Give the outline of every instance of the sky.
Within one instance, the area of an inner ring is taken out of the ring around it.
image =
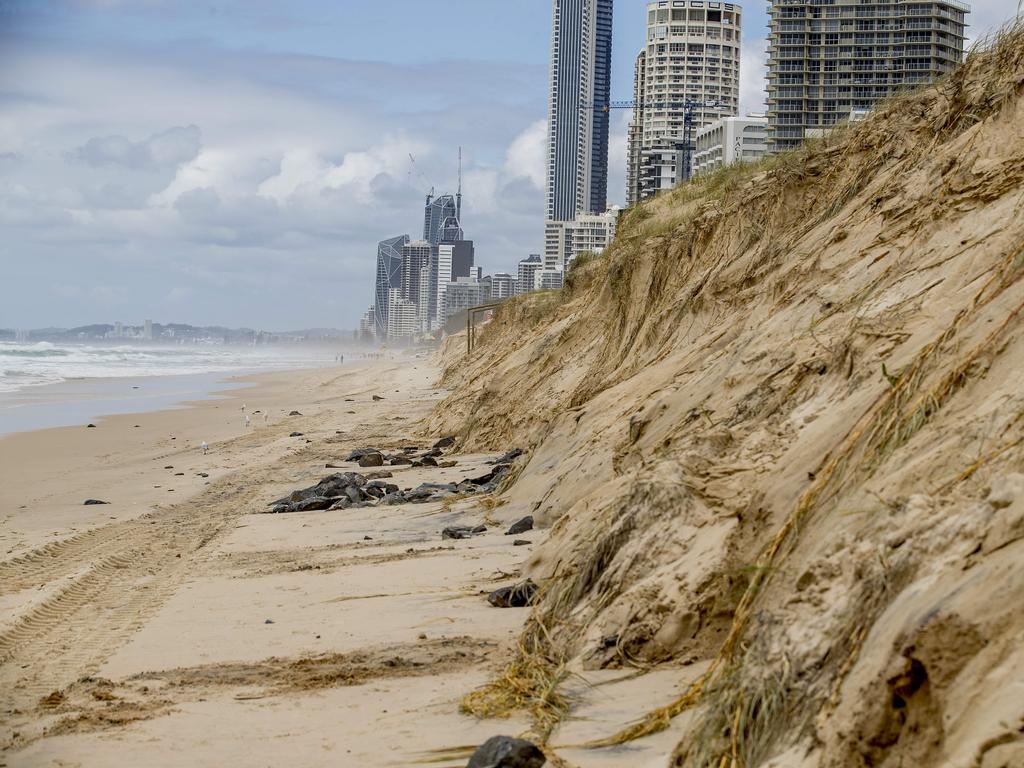
[[[420,235],[425,191],[455,192],[458,146],[464,152],[464,227],[485,272],[514,271],[518,260],[541,248],[551,0],[449,0],[445,3],[396,0],[0,0],[0,328],[70,327],[95,322],[181,322],[281,330],[320,327],[353,328],[372,299],[377,241],[400,234]],[[632,99],[633,60],[644,38],[645,0],[616,0],[612,99]],[[741,112],[763,109],[765,2],[745,4]],[[609,202],[621,204],[625,198],[626,109],[612,112]],[[969,19],[973,38],[993,30],[1013,13],[1014,0],[978,0]]]

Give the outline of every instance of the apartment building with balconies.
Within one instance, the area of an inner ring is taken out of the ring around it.
[[[955,0],[887,0],[770,0],[769,12],[768,85],[769,151],[787,150],[799,144],[811,132],[829,128],[905,88],[933,81],[954,69],[962,60],[968,6]]]

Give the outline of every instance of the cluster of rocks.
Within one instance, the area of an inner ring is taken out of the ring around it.
[[[428,450],[421,452],[419,446],[407,446],[402,448],[400,453],[388,453],[376,448],[359,448],[352,451],[345,460],[349,462],[356,462],[361,467],[379,467],[387,465],[420,467],[425,466],[439,466],[446,467],[455,466],[456,462],[439,460],[443,455],[446,448],[452,447],[455,443],[455,437],[445,437],[438,441]]]
[[[423,483],[414,488],[402,489],[386,480],[392,473],[385,471],[365,475],[355,472],[332,473],[313,486],[298,490],[270,504],[272,513],[282,513],[340,509],[378,505],[415,504],[437,502],[452,497],[494,492],[511,471],[511,464],[523,451],[516,449],[488,463],[493,467],[484,475],[465,479],[457,483]],[[361,468],[383,467],[386,461],[393,465],[408,464],[415,466],[445,466],[435,459],[455,443],[454,438],[444,438],[436,443],[434,447],[414,461],[402,456],[390,456],[376,449],[364,448],[353,451],[346,460],[358,463]],[[442,536],[446,538],[465,538],[482,531],[468,529],[464,536],[461,532]],[[417,448],[403,449],[414,453]]]
[[[285,497],[270,503],[272,513],[282,513],[340,509],[369,506],[398,491],[398,487],[381,478],[370,479],[358,473],[347,472],[329,475],[313,486],[295,491]]]

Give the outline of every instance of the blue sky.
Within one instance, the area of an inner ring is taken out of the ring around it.
[[[0,268],[0,328],[151,319],[280,329],[321,326],[353,327],[371,298],[376,240],[402,233],[418,234],[423,193],[429,185],[453,192],[459,144],[466,158],[464,225],[486,271],[513,270],[517,260],[540,248],[550,0],[450,0],[446,3],[358,0],[0,0]],[[615,9],[614,98],[631,98],[633,57],[643,41],[645,0],[617,0]],[[746,6],[741,109],[758,109],[761,103],[765,3]],[[624,199],[625,129],[629,114],[614,113],[609,197],[615,203]],[[982,0],[975,5],[974,29],[989,29],[1010,15],[1009,0]]]

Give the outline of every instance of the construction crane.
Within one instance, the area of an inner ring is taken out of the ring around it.
[[[695,125],[695,113],[699,110],[707,108],[716,108],[722,105],[720,101],[709,101],[705,102],[688,99],[681,101],[637,102],[632,100],[626,101],[611,101],[601,104],[584,104],[581,108],[608,113],[613,109],[623,109],[665,111],[683,111],[684,133],[683,142],[681,148],[683,152],[683,167],[682,180],[687,182],[692,176],[693,156],[695,149],[694,135]]]

